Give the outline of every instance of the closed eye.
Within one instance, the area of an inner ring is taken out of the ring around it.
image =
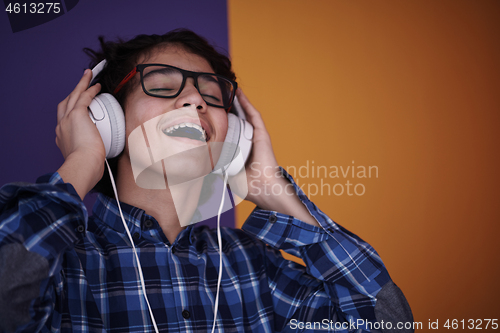
[[[216,97],[211,95],[204,94],[202,95],[204,98],[205,100],[205,97],[209,99],[210,100],[214,100],[214,101],[218,102],[222,101],[220,99]]]

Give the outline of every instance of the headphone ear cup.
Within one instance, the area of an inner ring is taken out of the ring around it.
[[[213,170],[213,172],[218,174],[222,174],[222,170],[226,170],[228,166],[234,159],[238,152],[238,145],[240,137],[241,129],[241,124],[239,118],[235,115],[229,112],[228,117],[228,128],[226,136],[220,156],[216,165]]]
[[[94,121],[103,141],[106,151],[106,158],[112,158],[118,156],[123,151],[125,143],[125,122],[123,110],[117,100],[111,95],[111,94],[105,93],[96,96],[92,101],[89,107],[92,120]]]

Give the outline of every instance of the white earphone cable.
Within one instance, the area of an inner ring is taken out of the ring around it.
[[[222,242],[220,230],[220,218],[224,202],[227,180],[228,175],[222,170],[223,174],[224,182],[222,193],[222,197],[220,206],[218,211],[217,226],[217,233],[219,249],[219,272],[216,297],[214,308],[214,318],[212,330],[212,333],[214,333],[215,329],[217,314],[218,310],[219,294],[222,275]]]
[[[141,283],[142,291],[146,301],[149,311],[152,322],[156,333],[160,333],[159,332],[149,301],[147,297],[144,279],[143,277],[142,268],[140,262],[134,243],[127,225],[124,218],[120,205],[119,201],[116,187],[113,175],[110,167],[106,158],[106,164],[109,172],[112,185],[121,218],[125,229],[132,246],[133,250],[137,263],[138,267],[138,271]]]
[[[114,178],[110,167],[107,160],[105,160],[108,170],[119,211],[125,230],[129,239],[130,240],[138,267],[138,271],[141,283],[142,291],[145,298],[153,325],[156,333],[160,333],[159,332],[146,292],[145,284],[139,258],[134,243],[127,225],[124,218],[120,205]],[[224,182],[221,203],[218,211],[217,228],[217,235],[219,250],[219,272],[216,297],[214,308],[214,318],[212,330],[212,333],[215,332],[216,321],[217,317],[220,287],[222,276],[222,241],[220,229],[220,218],[224,203],[227,180],[228,175],[223,171]]]

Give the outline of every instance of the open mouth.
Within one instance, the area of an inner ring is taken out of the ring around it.
[[[201,126],[196,124],[187,122],[185,122],[166,128],[162,132],[168,136],[175,137],[183,137],[204,142],[208,141],[206,132]]]

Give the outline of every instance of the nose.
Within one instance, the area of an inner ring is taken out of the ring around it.
[[[192,105],[195,105],[198,112],[207,112],[207,105],[206,103],[195,86],[193,78],[188,78],[179,96],[177,96],[175,106],[179,108]]]

